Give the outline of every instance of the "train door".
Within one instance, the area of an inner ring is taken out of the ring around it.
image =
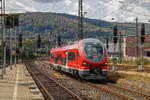
[[[77,68],[79,68],[79,54],[78,50],[76,54],[77,62]]]
[[[77,69],[78,67],[78,50],[76,50],[75,57],[75,63]]]
[[[66,52],[66,66],[68,66],[68,52]]]
[[[55,64],[57,64],[57,54],[55,52],[54,57],[55,57],[54,60]]]
[[[55,53],[53,53],[54,55],[53,59],[53,63],[55,63]]]

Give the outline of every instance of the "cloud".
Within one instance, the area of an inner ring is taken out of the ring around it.
[[[6,0],[6,13],[22,13],[28,11],[36,12],[37,10],[32,6],[27,5],[26,2],[30,0],[19,1],[21,0],[10,0],[12,1]]]
[[[65,2],[67,6],[71,4],[71,0],[65,0]]]
[[[149,14],[150,8],[150,0],[83,0],[83,12],[87,12],[87,13],[86,17],[94,19],[101,19],[109,21],[111,21],[112,17],[115,18],[115,21],[134,21],[135,23],[135,19],[138,15],[139,21],[145,21],[149,20],[150,16]],[[33,12],[37,11],[40,12],[50,12],[65,13],[69,14],[78,15],[78,0],[6,0],[6,11],[10,13],[24,12],[28,11]]]
[[[32,1],[43,3],[48,3],[55,2],[59,2],[63,0],[34,0]]]

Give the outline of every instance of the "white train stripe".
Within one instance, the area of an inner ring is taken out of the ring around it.
[[[68,66],[66,66],[58,64],[50,63],[53,64],[55,66],[60,66],[66,69],[75,69],[81,71],[89,71],[89,69],[81,69],[75,68]]]
[[[102,69],[102,71],[108,71],[108,69]]]

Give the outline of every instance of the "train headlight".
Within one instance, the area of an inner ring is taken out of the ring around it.
[[[105,65],[108,65],[108,62],[106,62]]]
[[[101,66],[105,66],[108,65],[108,62],[107,62],[103,64],[101,64]]]
[[[82,66],[90,66],[90,64],[87,64],[84,60],[82,63]]]

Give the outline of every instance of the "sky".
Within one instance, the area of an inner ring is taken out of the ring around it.
[[[100,19],[108,21],[112,21],[129,22],[135,22],[136,17],[138,17],[139,21],[142,22],[148,22],[150,19],[150,0],[83,0],[83,12],[87,12],[87,15],[86,13],[85,17],[95,19]],[[63,13],[75,15],[78,15],[78,0],[5,0],[6,2],[6,12],[9,13],[13,13],[32,12],[50,12]],[[114,18],[114,20],[111,19]]]

